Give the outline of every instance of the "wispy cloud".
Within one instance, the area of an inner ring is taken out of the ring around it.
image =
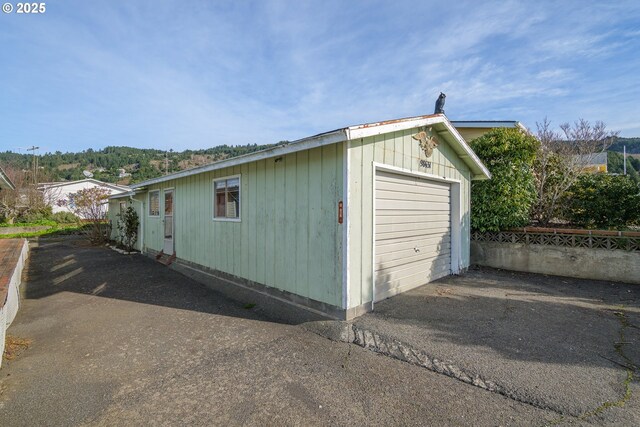
[[[298,138],[349,124],[431,112],[439,90],[448,93],[446,112],[452,119],[516,119],[532,125],[546,115],[558,122],[583,117],[619,125],[625,134],[640,133],[640,124],[633,124],[640,111],[639,56],[640,7],[633,2],[617,2],[611,5],[592,2],[455,2],[449,5],[438,2],[226,2],[104,2],[55,4],[45,15],[28,20],[13,14],[0,17],[0,42],[9,47],[2,52],[0,114],[1,150],[34,143],[65,151],[113,144],[181,149],[212,146],[223,143],[259,143]]]

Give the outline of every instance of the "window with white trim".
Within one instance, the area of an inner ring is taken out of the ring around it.
[[[154,191],[150,191],[149,194],[149,216],[159,216],[160,214],[160,209],[159,205],[160,199],[160,193],[159,189]]]
[[[119,206],[120,214],[124,214],[125,211],[127,207],[127,202],[121,201],[120,203],[119,201]]]
[[[240,219],[240,176],[235,176],[213,180],[214,194],[214,219]]]

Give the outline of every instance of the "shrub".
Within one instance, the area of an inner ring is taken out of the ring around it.
[[[52,210],[51,206],[41,206],[36,208],[31,208],[23,212],[18,218],[18,222],[25,223],[36,223],[49,220],[52,214]]]
[[[51,220],[57,222],[55,223],[64,224],[68,224],[77,223],[79,220],[79,218],[71,212],[61,211],[62,212],[57,212],[51,215]]]
[[[129,206],[120,213],[117,214],[117,222],[116,226],[118,231],[118,235],[119,243],[123,245],[127,251],[131,252],[137,240],[139,221],[138,215],[133,207]]]
[[[472,183],[471,194],[471,228],[481,231],[498,231],[509,228],[529,225],[531,208],[537,198],[532,167],[539,144],[537,139],[519,129],[511,129],[500,128],[491,131],[471,142],[471,147],[492,173],[492,179],[485,181],[476,181]]]
[[[108,200],[110,193],[106,188],[98,187],[83,189],[68,196],[74,202],[69,204],[74,206],[74,213],[91,224],[91,227],[87,233],[91,241],[95,243],[101,243],[105,241],[110,234],[110,226],[105,220]]]
[[[590,228],[624,228],[628,226],[640,224],[640,190],[630,177],[621,175],[595,174],[588,174],[580,177],[567,194],[565,198],[566,214],[566,219],[574,224]]]

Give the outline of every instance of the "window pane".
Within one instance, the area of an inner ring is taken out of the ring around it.
[[[239,218],[240,209],[239,203],[239,199],[240,195],[238,186],[227,189],[227,209],[226,216],[229,218]]]
[[[214,181],[214,218],[240,218],[240,177],[225,179]]]
[[[152,216],[157,216],[160,214],[159,207],[159,191],[149,192],[149,215]]]
[[[224,188],[220,189],[216,189],[215,198],[215,217],[226,217],[226,192]]]
[[[171,215],[173,212],[173,192],[165,192],[165,194],[164,199],[165,197],[164,211],[165,215]]]

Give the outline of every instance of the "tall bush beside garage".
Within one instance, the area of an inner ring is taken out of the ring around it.
[[[623,229],[627,227],[640,224],[640,188],[629,176],[601,174],[586,174],[579,177],[577,181],[569,190],[564,199],[565,208],[567,219],[574,224],[589,228],[606,228]]]
[[[533,165],[539,145],[538,139],[518,128],[512,129],[499,128],[491,131],[472,141],[470,145],[492,174],[492,179],[485,181],[473,181],[471,191],[471,225],[474,230],[483,231],[498,231],[509,228],[529,225],[531,209],[537,198],[533,169]]]

